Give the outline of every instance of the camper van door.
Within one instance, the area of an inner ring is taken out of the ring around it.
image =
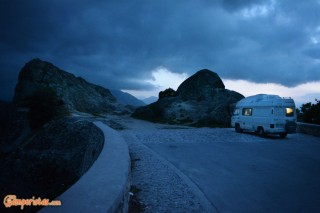
[[[241,117],[241,121],[242,125],[241,125],[243,129],[250,129],[252,126],[252,120],[253,108],[251,107],[244,107],[242,108]]]

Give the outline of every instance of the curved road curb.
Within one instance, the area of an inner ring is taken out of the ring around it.
[[[212,203],[209,200],[204,193],[199,187],[196,183],[195,183],[188,177],[177,168],[171,163],[169,161],[162,157],[157,153],[146,145],[138,140],[136,140],[136,141],[155,157],[161,162],[165,165],[166,165],[176,173],[188,186],[195,195],[200,199],[201,203],[201,204],[208,213],[218,213],[219,211],[217,207]]]
[[[89,170],[71,187],[65,192],[54,200],[61,200],[62,206],[48,207],[43,208],[40,212],[46,213],[49,212],[105,212],[109,213],[120,212],[127,212],[130,184],[130,158],[127,144],[119,134],[119,133],[99,121],[93,123],[103,131],[105,138],[104,146],[98,158]]]

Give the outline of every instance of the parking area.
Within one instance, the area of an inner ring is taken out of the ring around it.
[[[302,134],[291,134],[286,138],[282,139],[274,136],[270,136],[262,138],[250,133],[235,133],[234,129],[203,128],[197,129],[165,129],[139,130],[134,133],[139,141],[146,145],[172,164],[194,182],[206,196],[213,206],[220,212],[320,212],[320,138]]]

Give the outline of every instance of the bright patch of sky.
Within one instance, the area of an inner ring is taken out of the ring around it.
[[[184,73],[176,73],[166,68],[166,67],[161,66],[151,71],[152,73],[152,78],[144,81],[151,84],[156,88],[152,90],[123,90],[121,91],[127,92],[137,97],[142,99],[147,97],[154,96],[158,97],[158,93],[168,88],[173,88],[171,89],[177,90],[178,86],[185,80],[189,77],[188,74]]]
[[[271,1],[265,4],[258,5],[254,5],[243,9],[240,11],[240,14],[245,18],[251,19],[249,18],[263,17],[268,16],[271,12],[275,10],[275,7],[276,1],[272,0]]]
[[[318,44],[320,41],[320,26],[319,26],[314,30],[315,31],[311,33],[311,35],[310,39],[313,44]]]
[[[186,79],[187,79],[188,75],[185,73],[177,73],[173,72],[168,69],[164,67],[159,67],[152,71],[152,76],[154,77],[150,80],[147,80],[147,82],[152,84],[158,88],[165,89],[170,87],[171,88],[175,90],[176,90],[181,83]]]
[[[235,80],[223,79],[224,84],[227,89],[236,91],[244,95],[245,97],[258,94],[274,94],[278,95],[282,97],[289,97],[293,98],[295,102],[297,107],[300,107],[304,103],[310,102],[314,102],[316,98],[320,100],[320,82],[310,82],[298,85],[294,87],[287,87],[280,84],[270,83],[256,83],[244,80]]]

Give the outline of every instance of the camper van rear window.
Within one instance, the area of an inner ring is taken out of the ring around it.
[[[252,108],[243,108],[242,113],[242,115],[247,116],[252,116]]]
[[[293,117],[294,115],[294,109],[292,108],[287,108],[285,109],[286,111],[286,117]]]

